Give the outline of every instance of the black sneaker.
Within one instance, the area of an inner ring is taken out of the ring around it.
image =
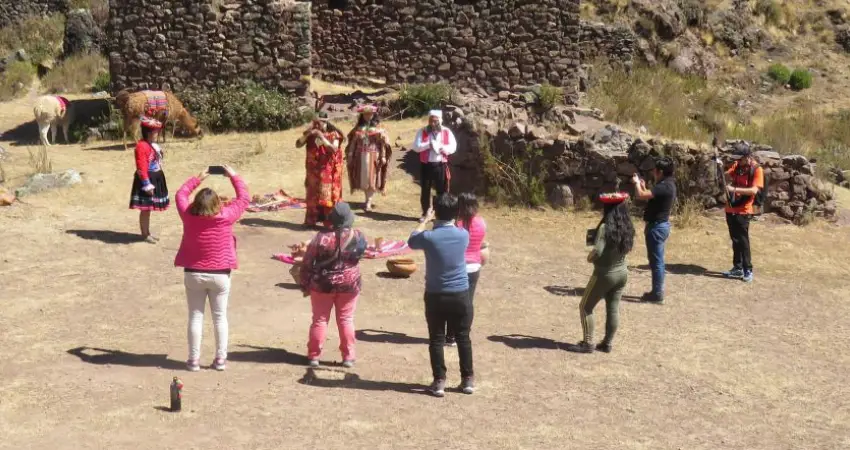
[[[594,350],[593,345],[585,341],[582,341],[578,343],[570,346],[567,349],[572,352],[579,353],[593,353]]]
[[[453,337],[446,337],[445,344],[446,346],[451,347],[456,347],[456,339]]]
[[[651,292],[646,292],[648,293],[644,293],[640,300],[643,302],[657,304],[663,304],[664,300],[663,295],[659,295]]]
[[[604,341],[600,343],[594,348],[598,351],[600,351],[606,353],[610,353],[612,349],[611,343],[607,343]]]

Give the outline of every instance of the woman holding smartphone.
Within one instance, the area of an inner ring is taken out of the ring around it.
[[[188,309],[188,325],[187,329],[189,353],[187,369],[191,371],[200,371],[200,353],[205,305],[209,297],[216,339],[216,354],[211,367],[216,370],[225,370],[227,354],[228,337],[227,307],[230,291],[232,270],[238,268],[235,238],[232,231],[233,225],[242,216],[250,201],[248,189],[241,177],[229,166],[213,166],[185,182],[176,195],[177,208],[183,223],[183,235],[174,266],[184,267],[184,284],[186,292]],[[210,173],[221,173],[230,179],[236,193],[235,200],[223,203],[215,191],[209,188],[201,188],[190,203],[190,195]]]

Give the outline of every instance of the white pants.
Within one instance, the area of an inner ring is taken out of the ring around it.
[[[188,308],[188,327],[189,361],[196,361],[200,360],[200,349],[202,338],[204,313],[207,298],[209,298],[214,327],[216,343],[216,358],[227,359],[228,333],[227,306],[231,282],[230,274],[217,274],[185,272],[184,279]]]

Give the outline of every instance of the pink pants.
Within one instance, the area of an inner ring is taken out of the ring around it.
[[[323,293],[312,291],[311,296],[313,319],[309,334],[308,351],[309,360],[318,359],[321,355],[326,336],[327,328],[332,308],[336,313],[336,320],[340,337],[340,349],[344,361],[355,361],[355,339],[354,314],[359,294],[355,293]]]

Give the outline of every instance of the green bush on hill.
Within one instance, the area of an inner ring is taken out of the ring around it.
[[[446,83],[430,83],[428,84],[410,84],[402,86],[394,103],[393,110],[400,111],[402,116],[409,117],[416,117],[426,115],[429,110],[438,109],[451,102],[455,96],[455,91],[453,87]]]
[[[810,88],[812,85],[812,74],[808,70],[802,69],[795,69],[791,75],[789,81],[791,88],[797,91]]]
[[[786,66],[780,63],[775,63],[769,67],[768,72],[768,76],[772,79],[778,83],[783,85],[788,84],[792,73],[790,69]]]

